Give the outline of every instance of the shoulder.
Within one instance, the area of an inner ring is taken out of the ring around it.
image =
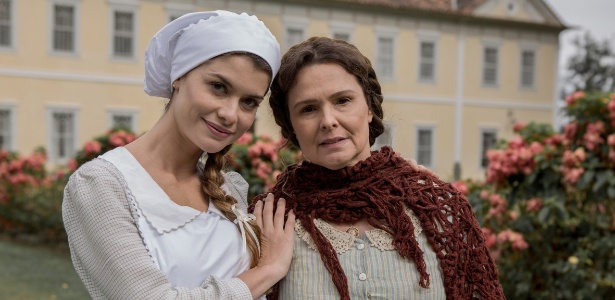
[[[80,167],[70,176],[69,181],[69,186],[71,183],[74,184],[79,182],[88,183],[92,183],[100,181],[105,179],[119,179],[121,175],[120,171],[112,164],[101,158],[96,158],[86,163]]]

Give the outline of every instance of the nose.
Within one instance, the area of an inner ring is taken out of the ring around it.
[[[337,118],[334,111],[330,108],[324,107],[321,111],[322,113],[321,118],[321,122],[320,126],[322,130],[331,130],[337,127],[338,127],[339,123],[338,124]]]
[[[222,102],[220,106],[217,111],[218,116],[222,119],[225,125],[233,124],[238,121],[239,105],[239,99],[229,99]]]

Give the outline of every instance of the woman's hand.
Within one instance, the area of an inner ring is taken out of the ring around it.
[[[261,256],[257,266],[237,276],[240,279],[246,284],[254,299],[262,295],[286,275],[289,269],[293,254],[295,215],[292,210],[288,212],[286,222],[285,219],[285,200],[280,198],[277,202],[277,206],[274,213],[274,196],[270,192],[264,201],[259,201],[255,204],[253,213],[256,218],[256,223],[261,229],[261,239],[260,244]]]
[[[281,198],[277,201],[277,206],[274,214],[274,198],[273,194],[269,193],[264,201],[259,201],[255,204],[254,213],[257,225],[261,228],[261,257],[257,266],[267,267],[271,267],[274,274],[279,274],[279,279],[286,275],[289,269],[293,252],[295,215],[293,211],[289,211],[287,218],[285,222],[285,199]]]
[[[407,160],[411,167],[415,172],[425,173],[429,175],[435,176],[436,178],[440,178],[439,177],[437,174],[423,166],[424,165],[419,165],[416,160],[412,159],[407,159]],[[401,157],[401,156],[398,152],[394,152],[395,157],[396,156]]]

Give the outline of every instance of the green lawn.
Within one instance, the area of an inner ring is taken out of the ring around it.
[[[91,299],[73,268],[68,251],[54,250],[48,247],[35,246],[14,241],[0,237],[0,299],[6,300],[71,299]]]

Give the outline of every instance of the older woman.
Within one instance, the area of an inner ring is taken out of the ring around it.
[[[273,83],[269,102],[283,136],[301,149],[306,161],[290,167],[278,177],[278,182],[270,192],[286,199],[287,210],[293,209],[299,222],[295,224],[295,248],[290,271],[274,290],[270,298],[295,299],[504,299],[496,267],[485,245],[485,239],[468,202],[450,185],[429,174],[414,172],[408,161],[396,156],[390,146],[373,152],[369,148],[384,130],[381,87],[369,60],[350,44],[317,36],[293,47],[283,56],[281,68]]]

